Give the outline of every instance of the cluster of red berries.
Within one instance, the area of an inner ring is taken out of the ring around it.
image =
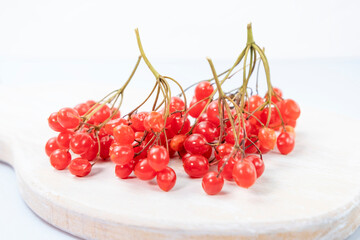
[[[141,112],[133,114],[127,119],[121,118],[119,110],[115,108],[111,108],[105,104],[101,106],[93,101],[82,103],[73,108],[64,108],[50,115],[48,121],[50,128],[59,133],[57,137],[50,138],[46,144],[45,149],[51,164],[55,169],[62,170],[68,168],[73,175],[80,177],[87,176],[98,159],[109,159],[115,163],[115,175],[122,179],[127,179],[132,172],[141,180],[150,180],[156,177],[158,185],[162,190],[167,191],[173,188],[176,182],[176,172],[168,166],[171,157],[178,153],[183,162],[184,171],[192,178],[202,178],[202,186],[206,193],[212,195],[220,192],[224,184],[224,179],[230,181],[234,180],[240,187],[248,188],[254,184],[257,178],[263,174],[265,166],[261,155],[273,149],[276,145],[281,154],[288,154],[293,150],[295,139],[294,127],[300,114],[299,106],[294,101],[289,99],[283,100],[281,90],[274,88],[275,95],[272,99],[271,118],[266,128],[269,107],[260,108],[267,99],[256,95],[249,97],[244,108],[245,124],[237,123],[235,131],[229,122],[225,111],[223,123],[220,122],[218,101],[208,102],[215,89],[210,83],[206,81],[198,84],[195,89],[195,93],[188,110],[180,97],[172,97],[168,107],[170,115],[165,119],[163,111]],[[243,154],[234,150],[235,137],[243,141]],[[217,172],[209,171],[211,164],[219,166]],[[195,124],[191,125],[188,115],[196,119]],[[224,124],[224,133],[219,129]],[[78,157],[73,158],[69,150]]]

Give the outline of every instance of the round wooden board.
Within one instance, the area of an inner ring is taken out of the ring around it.
[[[84,99],[74,91],[60,86],[55,89],[44,87],[21,88],[1,87],[0,92],[0,101],[7,104],[0,104],[0,110],[5,117],[0,118],[0,126],[8,126],[0,131],[0,159],[12,165],[16,173],[21,194],[25,201],[34,212],[51,224],[77,236],[88,239],[283,239],[343,239],[350,235],[360,224],[360,155],[357,149],[359,142],[355,139],[360,133],[358,126],[359,122],[342,116],[304,108],[298,124],[295,150],[288,156],[282,156],[276,152],[265,155],[266,171],[251,189],[241,189],[231,182],[226,182],[223,191],[215,196],[206,196],[201,187],[201,179],[191,179],[183,172],[181,161],[174,159],[170,165],[176,170],[178,177],[177,183],[173,190],[167,193],[160,191],[155,181],[143,182],[135,178],[120,180],[114,176],[114,165],[110,162],[103,162],[95,165],[92,172],[88,177],[80,178],[74,177],[67,171],[57,171],[52,168],[44,151],[45,141],[54,134],[49,130],[46,120],[50,113],[67,104],[71,106]],[[102,94],[105,90],[92,90]],[[76,96],[64,99],[65,91],[67,96]],[[137,97],[134,92],[133,99]]]

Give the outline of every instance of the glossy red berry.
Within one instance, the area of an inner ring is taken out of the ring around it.
[[[225,141],[230,144],[235,144],[235,138],[234,131],[232,127],[228,127],[230,128],[227,128],[225,134]],[[240,144],[244,137],[244,131],[242,127],[239,127],[238,124],[235,128],[236,133],[238,136],[239,144]]]
[[[205,192],[209,195],[215,195],[219,193],[222,189],[224,184],[224,179],[222,175],[216,176],[219,174],[215,172],[209,172],[203,177],[202,182],[202,186]]]
[[[62,148],[67,148],[68,150],[70,142],[70,141],[72,137],[74,134],[74,132],[72,131],[64,131],[66,132],[61,132],[57,137],[57,141],[58,145]]]
[[[252,186],[255,182],[257,178],[255,166],[250,162],[248,161],[243,161],[239,160],[234,166],[233,171],[233,177],[237,185],[244,188],[248,188]]]
[[[113,131],[113,134],[116,142],[120,145],[130,145],[134,142],[135,138],[135,134],[133,130],[130,126],[124,125],[120,125],[116,127],[115,127]]]
[[[199,134],[194,133],[187,137],[185,141],[184,142],[184,146],[187,152],[194,154],[198,154],[200,155],[206,153],[210,147],[210,145],[208,145],[204,136]]]
[[[218,106],[218,102],[216,101],[212,101],[208,106],[206,112],[207,116],[209,121],[213,123],[217,126],[220,124],[219,110]]]
[[[106,123],[104,127],[106,133],[109,134],[113,135],[113,132],[114,128],[120,125],[128,125],[128,121],[126,119],[120,118],[115,118],[117,119],[113,119]]]
[[[136,164],[136,165],[134,169],[134,174],[141,180],[149,180],[153,179],[156,175],[156,171],[150,167],[148,160],[146,158],[141,160]]]
[[[85,133],[75,133],[72,137],[69,144],[70,148],[75,154],[80,154],[78,155],[84,154],[88,151],[93,143],[93,140],[89,134]]]
[[[191,155],[183,159],[183,164],[185,172],[191,177],[195,178],[199,178],[202,177],[207,173],[209,169],[209,165],[208,161],[204,156],[200,155]]]
[[[216,125],[209,121],[202,121],[204,122],[199,122],[195,127],[193,131],[193,133],[197,133],[204,136],[205,137],[207,142],[212,142],[217,138],[219,137],[219,130],[217,126]]]
[[[150,113],[144,119],[144,126],[146,130],[150,132],[152,131],[157,132],[161,132],[164,128],[164,119],[162,114],[154,111]]]
[[[281,105],[281,113],[283,118],[286,119],[293,120],[297,120],[297,118],[299,118],[301,112],[300,109],[299,105],[293,100],[291,99],[287,99],[283,101]]]
[[[246,109],[250,112],[252,112],[259,108],[264,102],[263,98],[258,95],[254,95],[250,97],[247,102],[247,107]]]
[[[281,154],[286,155],[288,154],[294,149],[295,143],[294,135],[290,133],[286,132],[281,132],[277,139],[277,147]]]
[[[160,171],[165,168],[168,164],[170,159],[169,156],[169,154],[166,148],[162,146],[159,146],[155,145],[149,149],[149,151],[147,155],[147,159],[150,166],[156,171]]]
[[[131,161],[130,163],[123,165],[116,165],[115,170],[115,172],[116,176],[122,179],[124,179],[128,178],[130,174],[131,174],[133,170],[135,165],[135,161]]]
[[[171,168],[169,167],[167,167],[165,168],[159,172],[158,172],[156,177],[158,186],[160,187],[160,189],[166,192],[170,191],[175,185],[176,181],[176,175],[175,171]]]
[[[217,147],[216,146],[215,155],[216,159],[220,160],[231,153],[233,149],[233,145],[228,143],[223,143],[225,144],[222,144]]]
[[[259,130],[258,137],[260,143],[264,148],[272,150],[275,147],[276,143],[276,134],[274,130],[270,128],[264,127]]]
[[[113,141],[113,139],[108,135],[106,135],[100,138],[100,157],[103,159],[107,159],[109,156],[109,149]]]
[[[45,151],[48,157],[49,156],[50,156],[52,152],[56,150],[62,148],[58,145],[57,141],[57,137],[54,137],[50,138],[47,142],[45,146]]]
[[[130,145],[118,145],[114,147],[113,148],[111,152],[110,159],[116,164],[121,165],[129,164],[134,157],[134,150],[132,146]]]
[[[80,120],[80,116],[78,112],[75,109],[71,108],[64,108],[60,109],[57,115],[57,120],[60,124],[60,125],[66,129],[74,129],[79,126]]]
[[[177,111],[181,111],[185,109],[185,104],[183,100],[181,98],[177,97],[172,97],[169,105],[169,109],[170,113],[176,112]]]
[[[171,130],[176,134],[185,134],[189,131],[191,127],[190,124],[190,120],[184,116],[183,117],[179,116],[176,116],[172,119],[171,124]]]
[[[144,120],[148,115],[150,113],[146,112],[140,112],[136,114],[131,116],[131,120],[132,126],[135,130],[140,131],[145,131],[144,122]]]
[[[53,113],[49,116],[48,121],[49,127],[53,130],[57,132],[62,132],[66,131],[66,129],[60,125],[60,124],[57,119],[58,112],[55,112]]]
[[[231,181],[233,180],[233,176],[232,175],[234,166],[236,162],[236,160],[232,157],[226,156],[221,159],[218,164],[218,170],[220,173],[222,166],[223,167],[223,169],[221,173],[221,174],[226,180]],[[225,161],[228,160],[226,161],[228,162],[224,165]]]
[[[200,100],[200,101],[195,97],[193,97],[190,103],[189,108],[189,115],[195,118],[198,118],[201,113],[205,107],[208,101],[209,100]]]
[[[65,149],[56,149],[58,150],[54,150],[50,156],[50,162],[53,167],[58,170],[62,170],[66,168],[69,164],[71,160],[71,154]]]
[[[171,139],[170,144],[170,148],[174,150],[175,151],[182,151],[180,150],[184,149],[184,145],[183,147],[184,142],[187,137],[186,135],[180,134],[181,135],[176,135]]]
[[[246,157],[245,156],[244,161],[248,161],[252,163],[254,166],[256,170],[256,173],[258,179],[263,173],[265,169],[265,165],[263,160],[259,157],[256,155],[250,155]]]
[[[82,116],[88,112],[90,108],[91,107],[87,104],[85,103],[81,103],[77,105],[74,108],[78,113],[81,117]]]
[[[210,96],[214,90],[214,89],[210,82],[206,81],[203,81],[198,84],[195,89],[195,94],[196,98],[200,100]]]
[[[106,105],[105,105],[100,108],[100,109],[96,111],[92,117],[91,116],[90,122],[99,123],[103,122],[104,121],[111,116],[111,112],[110,108]],[[98,103],[93,109],[94,112],[100,105]]]
[[[70,173],[78,177],[82,177],[86,176],[91,172],[92,166],[88,160],[81,158],[74,158],[70,163],[68,167]]]
[[[99,149],[97,141],[93,141],[88,151],[83,154],[81,154],[81,158],[88,159],[86,160],[90,161],[94,160],[97,156]]]

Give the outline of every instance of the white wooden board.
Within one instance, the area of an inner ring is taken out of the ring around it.
[[[95,165],[91,174],[84,178],[73,177],[68,171],[58,171],[52,168],[44,151],[44,146],[47,139],[54,135],[47,125],[47,118],[50,113],[66,106],[72,106],[94,93],[98,96],[105,94],[107,90],[87,88],[87,94],[80,94],[76,88],[40,86],[17,88],[1,86],[0,93],[0,127],[0,159],[12,165],[16,173],[21,194],[24,200],[35,213],[51,224],[77,236],[89,239],[333,239],[343,239],[350,235],[360,224],[360,155],[358,150],[359,122],[341,116],[303,107],[301,118],[298,124],[295,150],[288,156],[273,153],[265,155],[266,170],[263,176],[248,190],[239,188],[233,183],[226,182],[221,194],[214,196],[205,195],[201,187],[201,179],[189,179],[182,169],[181,162],[175,160],[171,162],[178,175],[177,183],[173,190],[167,193],[160,191],[154,181],[144,182],[135,179],[121,180],[115,177],[113,163],[107,162]],[[132,93],[131,98],[137,101],[137,93]]]

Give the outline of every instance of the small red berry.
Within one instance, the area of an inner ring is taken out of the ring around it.
[[[183,159],[183,164],[185,172],[191,177],[195,178],[199,178],[204,176],[208,171],[209,170],[209,166],[208,159],[201,155],[192,155]]]
[[[74,158],[70,163],[68,168],[69,168],[70,173],[78,177],[82,177],[86,176],[91,172],[92,166],[89,162],[88,160],[80,158]]]
[[[53,167],[58,170],[62,170],[66,168],[69,164],[71,160],[71,154],[65,149],[58,149],[54,151],[53,151],[51,155],[50,156],[50,162]]]
[[[158,185],[160,188],[162,190],[166,192],[170,191],[174,186],[176,182],[176,175],[175,171],[171,168],[169,167],[167,167],[165,168],[159,172],[158,172],[156,177]]]
[[[66,129],[74,129],[79,125],[80,121],[80,117],[79,113],[75,110],[71,108],[64,108],[60,109],[57,115],[57,119],[61,126],[65,128]]]
[[[147,159],[150,166],[156,171],[160,171],[165,168],[168,164],[170,159],[169,156],[169,154],[166,148],[162,146],[159,146],[155,145],[149,149],[149,151],[147,155]]]
[[[252,186],[255,182],[257,178],[255,166],[250,162],[248,161],[243,161],[239,160],[234,166],[233,171],[233,177],[238,186],[245,188],[248,188]]]
[[[134,174],[141,180],[149,180],[153,179],[156,175],[156,171],[150,167],[148,160],[146,158],[141,160],[136,164],[136,165],[134,169]]]
[[[224,184],[224,179],[222,175],[216,176],[219,174],[215,172],[209,172],[203,177],[202,182],[202,186],[205,192],[209,195],[215,195],[219,193],[222,189]]]

